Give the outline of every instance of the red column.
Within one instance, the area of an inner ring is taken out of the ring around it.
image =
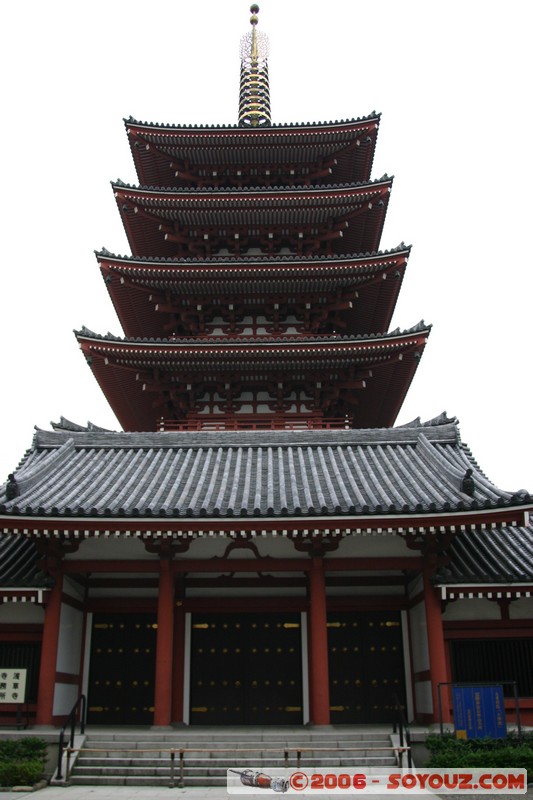
[[[448,682],[446,652],[444,637],[440,597],[438,591],[430,582],[431,570],[428,566],[423,569],[424,592],[429,658],[433,705],[433,721],[438,721],[439,710],[438,689],[438,684]],[[443,721],[448,722],[450,718],[449,714],[448,687],[441,687],[442,711]]]
[[[310,660],[310,694],[311,722],[316,725],[326,725],[330,723],[329,677],[328,661],[327,613],[323,559],[319,557],[313,557],[310,575],[310,628],[309,632]]]
[[[154,727],[169,726],[171,721],[172,679],[173,631],[174,622],[173,618],[174,586],[170,558],[160,558],[160,571],[159,584],[157,641],[156,654],[154,717]]]
[[[185,651],[185,612],[183,602],[181,599],[176,605],[175,612],[173,662],[174,666],[173,675],[172,704],[172,721],[180,723],[184,722],[184,689],[185,667],[184,659]]]
[[[39,676],[38,695],[35,724],[39,726],[53,726],[53,708],[56,677],[57,653],[59,637],[62,594],[63,586],[63,575],[59,567],[54,570],[55,583],[50,593],[45,611]]]

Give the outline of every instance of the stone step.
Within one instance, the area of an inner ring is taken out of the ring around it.
[[[215,763],[256,763],[284,766],[286,762],[282,754],[249,753],[244,751],[232,754],[209,753],[188,753],[183,757],[186,765]],[[385,758],[394,758],[392,749],[377,751],[337,751],[330,753],[304,752],[299,759],[295,757],[288,759],[288,766],[294,766],[298,763],[331,764],[340,761],[348,761],[359,762],[363,760],[372,760],[381,761]],[[167,754],[153,754],[140,759],[130,754],[117,755],[113,754],[97,754],[81,752],[76,762],[77,765],[88,765],[111,764],[120,767],[148,764],[171,764],[171,757]],[[175,765],[181,760],[176,756]]]
[[[379,741],[330,743],[318,742],[314,743],[288,744],[282,742],[276,743],[257,743],[245,742],[228,746],[217,743],[201,746],[197,743],[170,743],[166,746],[161,745],[155,746],[144,742],[137,745],[122,742],[112,746],[108,743],[100,742],[84,742],[84,749],[96,752],[113,753],[131,753],[140,755],[154,753],[167,753],[171,751],[185,750],[189,753],[204,753],[208,752],[227,753],[247,751],[254,753],[288,752],[294,755],[297,751],[330,752],[335,750],[352,751],[369,751],[382,749],[390,746],[390,740]]]
[[[133,741],[117,740],[111,742],[103,740],[86,739],[84,747],[93,749],[109,751],[148,750],[190,749],[188,750],[223,749],[227,750],[236,749],[292,749],[325,749],[338,748],[351,749],[359,747],[367,749],[374,747],[387,746],[390,742],[390,737],[384,737],[380,739],[354,740],[300,740],[288,741],[281,739],[269,741],[261,740],[255,741],[248,739],[233,742],[221,741],[210,741],[200,742],[196,740],[171,740],[163,742],[157,742],[146,740]]]
[[[150,777],[146,778],[138,777],[106,776],[92,776],[88,777],[82,776],[72,775],[69,782],[71,785],[86,786],[138,786],[142,787],[163,786],[171,786],[168,777]],[[186,781],[185,786],[194,787],[226,786],[226,775],[222,778],[217,776],[204,776],[198,779],[191,778]],[[173,785],[177,788],[178,784],[176,780]]]
[[[195,741],[234,741],[292,741],[309,741],[319,739],[325,741],[342,739],[351,741],[355,740],[359,741],[388,738],[389,731],[369,731],[365,732],[357,731],[341,731],[337,730],[325,731],[311,731],[303,728],[297,731],[278,729],[274,731],[248,732],[244,731],[232,732],[219,731],[199,732],[187,728],[173,731],[163,732],[145,731],[133,733],[121,732],[116,731],[112,733],[86,731],[88,739],[102,741],[138,741],[163,742],[180,740]]]
[[[171,766],[170,759],[145,759],[141,760],[127,759],[109,759],[79,758],[76,764],[76,772],[83,769],[114,768],[117,772],[129,769],[140,769],[145,768],[170,770]],[[236,764],[242,767],[258,768],[273,767],[285,768],[285,759],[271,759],[243,758],[233,759],[211,758],[200,759],[200,758],[184,760],[184,768],[189,771],[196,768],[205,769],[216,767],[224,769],[232,767]],[[302,758],[298,766],[312,766],[316,767],[337,766],[353,766],[367,764],[389,764],[394,765],[395,759],[393,754],[379,756],[371,755],[363,755],[356,757],[343,756],[330,758]],[[296,767],[296,763],[288,763],[288,768],[292,769]],[[179,769],[179,762],[175,761],[174,770]]]
[[[183,777],[185,786],[225,786],[228,768],[267,770],[274,768],[305,769],[335,767],[357,768],[388,767],[396,764],[389,734],[384,732],[281,730],[270,730],[253,732],[244,731],[220,732],[179,731],[154,734],[146,731],[89,734],[73,767],[70,783],[80,785],[134,786],[170,786],[171,767],[170,750],[187,750],[184,756]],[[173,783],[177,786],[180,779],[179,752],[175,754]],[[286,765],[284,752],[289,749],[289,761]],[[296,749],[301,751],[298,761]]]

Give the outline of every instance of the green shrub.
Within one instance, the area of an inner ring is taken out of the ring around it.
[[[11,761],[44,760],[46,757],[46,750],[47,746],[45,740],[35,737],[25,737],[21,739],[16,739],[0,740],[0,763],[4,761]]]
[[[492,739],[488,738],[464,740],[455,738],[454,734],[432,735],[427,738],[426,745],[431,754],[427,766],[438,768],[524,768],[533,774],[533,736],[530,732],[520,737],[513,733],[502,739]]]
[[[7,787],[18,785],[32,785],[43,778],[47,747],[45,740],[35,737],[26,737],[19,739],[0,740],[0,786]]]
[[[5,787],[10,787],[18,785],[33,785],[43,777],[44,767],[42,760],[33,761],[29,760],[21,762],[13,761],[0,761],[0,786]]]

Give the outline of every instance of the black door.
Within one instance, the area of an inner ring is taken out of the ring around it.
[[[301,645],[300,614],[262,614],[194,614],[192,618],[190,700],[190,720],[192,724],[223,724],[227,725],[254,724],[269,725],[302,724]]]
[[[328,634],[331,722],[352,724],[387,723],[393,721],[393,711],[396,695],[401,704],[405,704],[405,688],[401,621],[400,612],[343,612],[328,615]]]
[[[93,621],[87,719],[90,724],[139,725],[150,725],[153,721],[155,658],[157,628],[155,614],[94,614]]]

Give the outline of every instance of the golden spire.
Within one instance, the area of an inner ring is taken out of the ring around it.
[[[267,126],[271,124],[268,70],[268,37],[261,31],[257,31],[259,6],[254,3],[250,8],[251,15],[250,22],[253,29],[241,38],[240,50],[241,60],[239,109],[239,126],[246,127],[252,127]]]

